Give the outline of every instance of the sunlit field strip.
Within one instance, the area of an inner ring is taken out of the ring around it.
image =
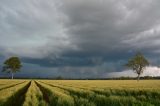
[[[90,91],[83,90],[72,88],[56,86],[59,87],[62,89],[66,89],[65,90],[69,91],[72,96],[75,97],[75,102],[77,106],[79,106],[79,104],[78,103],[81,103],[80,104],[80,106],[86,104],[88,105],[86,106],[95,106],[93,105],[99,106],[103,105],[108,102],[109,103],[108,101],[106,102],[103,100],[108,98],[102,95],[94,95],[96,94]],[[99,99],[100,99],[100,101],[96,101]],[[51,85],[51,84],[49,85],[54,86],[56,85]],[[79,102],[77,103],[77,101]]]
[[[109,80],[105,81],[101,80],[79,80],[81,81],[77,80],[53,80],[49,81],[51,80],[46,80],[47,82],[51,82],[55,84],[65,85],[70,86],[76,87],[79,86],[77,87],[92,88],[107,89],[116,89],[114,88],[119,89],[148,89],[146,90],[151,89],[159,89],[160,91],[160,80],[142,80],[138,82],[135,80]]]
[[[39,88],[37,86],[34,81],[31,81],[31,84],[27,91],[25,95],[25,99],[23,105],[24,106],[47,106],[47,104],[43,99],[43,95]]]
[[[50,88],[54,88],[62,90],[63,92],[69,95],[74,98],[74,106],[84,106],[82,105],[89,106],[95,106],[95,105],[92,101],[88,100],[90,99],[85,97],[89,95],[87,94],[91,94],[92,96],[93,92],[81,91],[83,90],[79,91],[78,89],[74,90],[76,89],[70,89],[61,87],[46,83],[42,82],[42,83],[46,85],[46,84],[50,86],[52,87]]]
[[[99,80],[95,81],[85,80],[42,80],[31,81],[29,84],[29,80],[23,83],[24,80],[17,81],[17,83],[22,83],[2,90],[0,91],[0,106],[10,106],[11,104],[17,106],[50,106],[132,106],[136,105],[137,106],[159,106],[160,102],[160,92],[158,82],[159,84],[159,80],[142,80],[139,82],[131,80],[126,80],[118,81],[120,80],[103,81]],[[115,84],[122,85],[119,87],[111,86],[111,81]],[[142,88],[140,88],[140,85],[135,85],[137,84],[141,84],[141,86],[146,87],[146,89]],[[14,80],[11,80],[7,82],[14,82]],[[153,84],[155,88],[151,87]],[[2,91],[8,93],[1,93]],[[5,95],[3,99],[2,96],[1,95]],[[10,85],[8,84],[10,83],[6,84],[4,85]],[[126,87],[121,87],[121,86],[125,86]],[[132,84],[131,88],[130,84]],[[101,84],[104,83],[103,85]],[[133,87],[134,84],[134,89]]]
[[[0,79],[0,86],[3,85],[11,84],[16,83],[17,83],[25,81],[26,80],[10,80],[4,79]]]
[[[0,106],[2,106],[14,104],[13,102],[19,102],[17,101],[16,100],[16,97],[19,97],[17,99],[19,99],[20,101],[21,92],[23,92],[23,89],[27,88],[27,84],[29,87],[29,81],[27,81],[23,83],[15,86],[13,87],[7,88],[0,91]]]
[[[64,87],[78,88],[81,89],[95,91],[93,92],[97,93],[105,95],[103,94],[108,95],[110,94],[108,93],[112,91],[121,92],[130,92],[128,91],[135,93],[136,95],[136,92],[142,92],[143,90],[144,94],[146,92],[154,93],[152,94],[159,92],[160,90],[157,86],[157,88],[150,88],[152,87],[144,88],[145,87],[140,88],[135,86],[134,88],[126,87],[128,88],[125,87],[121,88],[123,87],[111,88],[113,87],[106,88],[102,88],[98,86],[99,87],[92,87],[88,86],[90,87],[82,86],[79,84],[70,84],[66,83],[68,84],[64,83],[62,83],[58,82],[60,83],[55,83],[51,81],[46,81],[46,82],[54,84],[53,83],[55,84],[53,85]],[[158,82],[160,81],[155,81]]]
[[[135,98],[133,97],[129,97],[131,96],[120,98],[117,96],[113,96],[107,97],[103,95],[95,94],[95,93],[91,91],[87,91],[85,90],[72,88],[64,87],[56,86],[62,89],[66,90],[71,93],[70,94],[72,97],[73,95],[76,105],[77,106],[79,106],[87,104],[87,106],[91,106],[89,105],[94,106],[94,105],[99,106],[106,105],[110,105],[112,104],[113,106],[113,103],[116,103],[117,106],[120,102],[119,100],[125,100],[125,101],[127,100],[129,102],[134,99],[135,101]],[[54,85],[50,84],[48,85],[52,86],[57,87]],[[119,99],[114,100],[113,98],[119,98]]]
[[[160,91],[155,89],[133,89],[135,90],[131,89],[118,89],[116,88],[112,89],[114,88],[106,89],[101,89],[97,88],[99,89],[86,87],[74,86],[67,86],[67,84],[63,85],[65,84],[62,85],[58,84],[60,85],[55,85],[61,87],[69,88],[73,89],[73,88],[88,90],[95,92],[97,94],[108,96],[116,95],[117,96],[133,96],[138,99],[142,98],[141,97],[143,98],[143,96],[151,97],[150,99],[156,98],[157,99],[159,98],[160,100]]]
[[[67,80],[66,82],[65,80],[63,84],[62,82],[64,81],[62,80],[63,81],[59,81],[58,84],[56,83],[58,86],[64,87],[64,86],[73,88],[77,88],[86,90],[90,90],[96,93],[103,95],[110,95],[114,94],[119,95],[133,95],[137,96],[135,95],[139,96],[139,94],[143,94],[147,96],[152,96],[156,95],[154,94],[159,95],[160,90],[159,89],[158,87],[153,89],[149,87],[144,89],[143,87],[141,88],[135,86],[134,88],[126,87],[128,88],[120,88],[122,87],[113,88],[115,87],[111,88],[113,87],[105,88],[101,88],[100,86],[96,87],[91,87],[81,86],[81,83],[75,84],[69,84],[67,83],[66,85]],[[48,80],[45,82],[51,83],[55,85],[55,81],[51,82],[53,81],[48,81]],[[157,79],[156,82],[159,82]],[[105,82],[107,81],[103,81],[101,82]],[[152,81],[155,82],[155,80]],[[68,82],[72,82],[70,81],[68,81]],[[77,81],[72,81],[74,82],[75,82]],[[151,82],[150,80],[149,83]],[[124,81],[123,79],[122,81]],[[77,82],[79,82],[78,80]],[[82,82],[84,82],[83,80]],[[129,82],[131,82],[130,80]],[[146,84],[146,81],[145,82]],[[146,93],[147,92],[149,93]]]
[[[0,90],[10,88],[8,87],[12,87],[25,82],[26,81],[19,81],[17,82],[12,82],[8,84],[5,84],[0,86]]]
[[[66,94],[66,91],[63,90],[56,87],[52,87],[46,84],[39,82],[37,82],[37,84],[43,92],[44,93],[45,92],[49,100],[49,105],[52,106],[74,106],[74,102],[73,98],[69,95]]]
[[[79,86],[74,85],[73,87],[73,85],[61,84],[63,83],[59,84],[61,83],[56,84],[51,81],[45,81],[45,82],[50,84],[54,84],[54,86],[66,87],[74,89],[73,88],[81,89],[88,90],[89,90],[93,91],[97,93],[107,94],[107,92],[115,91],[119,92],[117,91],[129,92],[127,91],[134,92],[142,92],[143,90],[143,92],[158,93],[160,92],[159,88],[156,88],[152,89],[150,88],[146,89],[137,87],[139,88],[134,87],[136,88],[134,89],[130,89],[132,88],[127,89],[126,87],[126,89],[122,88],[124,89],[120,88],[116,87],[118,88],[111,88],[111,87],[107,89],[108,88],[103,89],[99,87],[97,88],[85,87],[81,86],[77,85]]]
[[[135,103],[140,103],[140,102],[144,104],[149,104],[151,105],[152,102],[155,105],[159,103],[159,100],[158,100],[160,96],[159,91],[155,91],[155,90],[154,88],[154,92],[151,92],[143,91],[143,89],[139,90],[138,88],[136,91],[133,91],[129,89],[123,90],[115,88],[110,89],[112,90],[107,90],[99,91],[96,93],[103,94],[102,96],[107,95],[105,96],[109,96],[109,100],[110,99],[115,97],[123,100],[127,100],[128,102]],[[66,90],[70,90],[75,92],[79,92],[79,91],[78,87],[76,90],[75,88],[70,86],[70,87],[63,86],[63,83],[60,87],[60,83],[56,84],[51,81],[43,81],[51,85],[56,86],[62,88]],[[147,100],[152,100],[150,104],[150,101],[149,102],[147,102],[149,101]],[[141,100],[143,98],[144,100],[142,101],[138,101]],[[124,97],[128,96],[127,97],[127,98]],[[128,98],[129,100],[126,99]]]

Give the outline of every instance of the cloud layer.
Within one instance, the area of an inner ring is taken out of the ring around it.
[[[47,73],[52,73],[63,76],[66,70],[71,70],[68,76],[85,77],[102,77],[110,72],[118,72],[124,70],[123,64],[125,64],[129,57],[133,56],[136,51],[142,51],[151,63],[153,65],[159,65],[159,58],[158,58],[160,51],[160,11],[159,13],[160,6],[160,2],[157,0],[109,0],[67,0],[63,1],[51,0],[43,1],[45,0],[11,0],[13,1],[5,0],[0,0],[0,49],[1,63],[6,58],[13,55],[20,56],[24,64],[36,65],[37,69],[41,73],[45,73],[37,67],[40,67],[44,70],[48,70]],[[34,70],[33,66],[30,70]]]

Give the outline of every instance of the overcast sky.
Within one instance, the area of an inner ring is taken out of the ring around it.
[[[160,1],[158,0],[0,0],[0,62],[2,67],[3,61],[11,56],[16,56],[20,57],[23,63],[23,68],[18,75],[20,76],[53,77],[58,76],[78,78],[95,77],[105,77],[120,76],[123,74],[127,76],[133,74],[124,65],[130,57],[132,57],[138,51],[142,52],[151,64],[146,70],[145,76],[148,72],[152,75],[160,76],[160,70],[158,67],[160,63]],[[7,75],[0,72],[0,76]]]

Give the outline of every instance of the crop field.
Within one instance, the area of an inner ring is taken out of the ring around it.
[[[138,82],[135,80],[0,80],[0,106],[160,106],[160,80],[141,80]]]

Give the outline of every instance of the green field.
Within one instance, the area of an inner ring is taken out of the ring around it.
[[[160,80],[142,80],[138,82],[135,80],[0,80],[0,106],[160,106]]]

